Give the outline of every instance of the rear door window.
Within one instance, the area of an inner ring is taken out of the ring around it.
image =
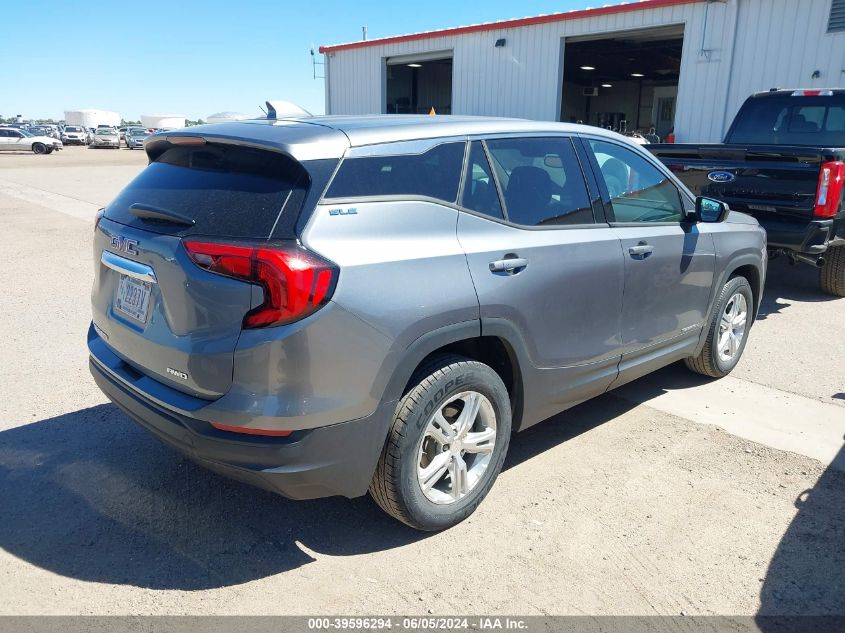
[[[344,159],[326,194],[326,198],[346,198],[392,196],[427,197],[451,203],[456,203],[464,158],[465,142],[452,142],[438,145],[423,153],[369,156]]]
[[[517,138],[488,140],[487,144],[496,174],[504,196],[507,219],[511,222],[527,226],[545,226],[593,223],[594,219],[584,177],[571,140],[565,137],[549,137],[545,138]]]
[[[504,216],[495,181],[483,146],[480,141],[473,141],[471,147],[466,178],[461,203],[463,207],[501,220]]]
[[[200,146],[172,146],[164,151],[106,207],[105,217],[124,224],[155,232],[180,235],[197,234],[216,236],[266,238],[277,223],[284,219],[286,224],[293,227],[312,179],[303,165],[283,154],[233,145],[208,143]],[[190,227],[151,219],[141,220],[131,211],[133,206],[185,216],[195,222]]]

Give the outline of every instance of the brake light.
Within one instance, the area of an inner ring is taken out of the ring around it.
[[[250,435],[254,435],[280,437],[286,437],[291,435],[293,431],[271,430],[253,429],[251,428],[241,427],[212,422],[211,426],[219,430]]]
[[[833,96],[833,90],[794,90],[791,96]]]
[[[334,265],[295,243],[268,245],[247,245],[186,240],[183,244],[189,256],[196,265],[210,272],[260,285],[264,292],[264,303],[246,313],[243,323],[244,328],[257,328],[281,325],[297,321],[315,312],[328,301],[336,283],[338,272]]]
[[[819,217],[831,217],[835,215],[839,208],[845,181],[845,164],[841,160],[822,163],[818,184],[814,214]]]

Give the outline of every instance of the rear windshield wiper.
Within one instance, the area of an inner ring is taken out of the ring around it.
[[[146,221],[170,223],[185,226],[194,226],[195,220],[176,212],[147,205],[139,203],[135,203],[129,207],[130,212],[140,219]]]

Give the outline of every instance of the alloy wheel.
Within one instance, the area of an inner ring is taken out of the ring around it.
[[[732,360],[740,348],[746,332],[748,315],[748,308],[745,296],[741,293],[734,293],[727,303],[720,319],[717,349],[720,361],[725,362]]]
[[[432,502],[442,505],[454,503],[465,497],[479,484],[490,463],[496,440],[496,414],[490,400],[480,392],[466,391],[453,396],[433,413],[426,427],[420,446],[417,464],[418,481],[423,494]]]

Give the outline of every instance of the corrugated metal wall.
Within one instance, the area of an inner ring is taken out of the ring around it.
[[[327,54],[326,111],[335,114],[382,113],[384,106],[384,61],[386,57],[434,51],[454,51],[452,110],[455,114],[512,116],[543,120],[559,120],[564,38],[684,23],[685,33],[676,115],[677,141],[719,142],[739,106],[751,92],[776,87],[841,87],[845,62],[845,32],[826,34],[831,0],[730,0],[723,2],[685,4],[677,6],[639,10],[513,28],[423,39],[338,51]],[[506,47],[494,48],[496,39],[507,38]],[[820,79],[810,79],[814,69],[821,71]]]

